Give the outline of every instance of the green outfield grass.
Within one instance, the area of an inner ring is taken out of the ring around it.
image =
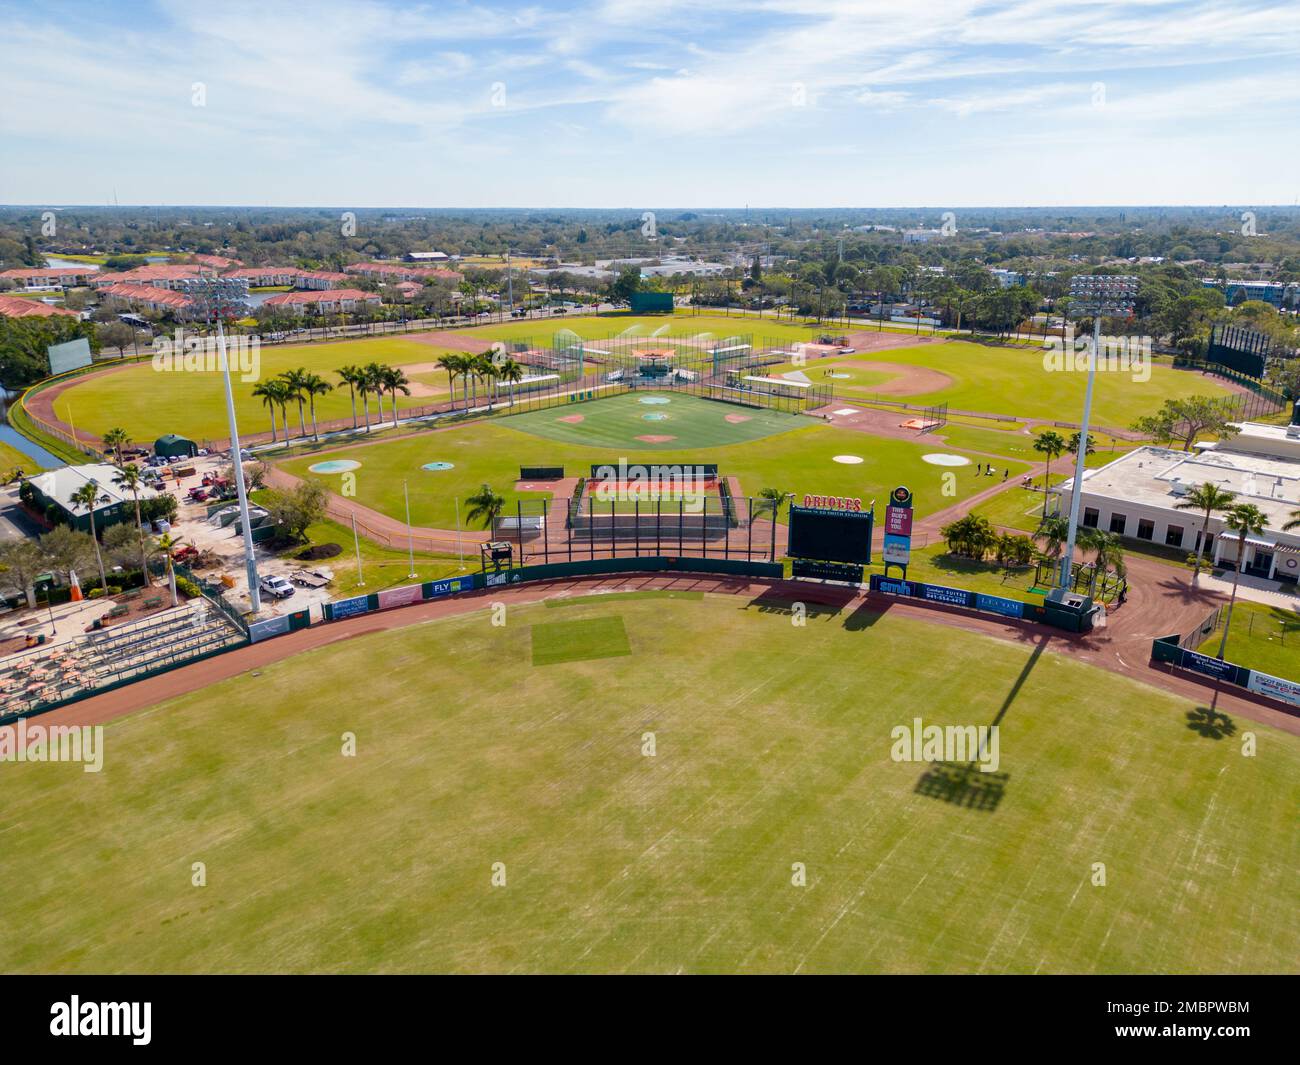
[[[57,403],[57,414],[66,421],[70,416],[77,429],[98,435],[115,426],[123,426],[136,440],[151,440],[166,432],[178,432],[197,440],[223,438],[228,435],[221,379],[216,373],[161,373],[146,361],[111,374],[93,376],[70,387]],[[696,336],[707,333],[719,338],[746,332],[781,340],[809,340],[819,333],[811,328],[767,322],[760,331],[751,322],[718,317],[662,316],[576,316],[571,319],[511,322],[457,331],[457,335],[480,341],[486,351],[494,340],[534,340],[548,344],[560,329],[569,329],[588,339],[621,334],[647,336],[666,325],[674,336]],[[430,365],[449,350],[416,340],[413,335],[294,345],[265,345],[260,352],[262,378],[269,377],[302,366],[337,384],[337,368],[352,363],[378,362],[406,366]],[[236,410],[243,431],[269,431],[271,421],[265,407],[251,394],[255,383],[235,379]],[[446,395],[446,376],[439,371],[425,370],[409,375],[436,390],[437,395],[398,397],[398,409],[426,405]],[[322,420],[351,417],[351,406],[346,388],[317,401],[318,417]],[[297,432],[297,408],[290,411],[290,422]],[[594,363],[585,369],[593,376],[601,371]],[[385,409],[391,415],[391,400],[386,398]]]
[[[819,335],[844,332],[836,327],[823,327],[718,315],[694,315],[679,311],[672,315],[653,315],[637,316],[625,314],[558,316],[543,320],[524,320],[474,327],[465,331],[469,335],[491,340],[540,340],[549,343],[554,333],[567,328],[587,340],[623,335],[648,338],[657,333],[662,336],[687,337],[706,335],[711,339],[720,339],[736,335],[751,334],[757,344],[765,339],[781,341],[814,341]]]
[[[1293,973],[1300,969],[1300,917],[1294,888],[1300,740],[1252,722],[1231,723],[1257,735],[1255,758],[1193,704],[1036,647],[945,629],[940,660],[932,625],[891,616],[813,611],[799,628],[777,602],[613,597],[553,609],[512,605],[502,627],[485,612],[347,640],[243,675],[107,725],[102,773],[56,764],[8,765],[0,775],[0,801],[12,841],[0,866],[0,956],[12,973],[227,972],[618,972]],[[920,717],[929,725],[1000,723],[998,774],[969,771],[985,801],[973,807],[928,764],[893,760],[891,729]],[[207,886],[192,887],[193,863],[204,862]],[[356,757],[341,755],[344,734],[356,736]]]
[[[68,388],[56,403],[56,413],[66,421],[70,415],[78,430],[101,435],[112,426],[124,426],[135,440],[151,440],[166,432],[177,432],[200,441],[228,436],[221,376],[214,372],[159,372],[147,361],[113,373],[92,376]],[[331,384],[339,383],[335,369],[351,363],[381,362],[396,365],[417,365],[435,362],[445,351],[406,337],[385,337],[365,340],[296,345],[266,345],[260,351],[262,379],[302,366],[321,375]],[[235,374],[234,381],[237,414],[242,432],[265,432],[271,429],[269,412],[251,392],[257,382],[244,382]],[[352,417],[348,389],[342,388],[316,400],[319,420]],[[434,403],[438,397],[398,396],[398,409]],[[290,405],[289,420],[295,436],[299,432],[297,405]],[[391,397],[385,396],[383,417],[391,418]],[[370,401],[371,421],[379,420],[373,395]],[[441,387],[445,395],[446,374],[439,374]],[[283,428],[278,410],[275,419],[281,432]]]
[[[708,448],[763,438],[807,426],[808,420],[796,414],[744,407],[680,394],[641,391],[601,399],[597,402],[568,404],[509,417],[508,427],[550,440],[616,450]],[[673,440],[661,442],[639,440],[640,436],[672,436]]]
[[[1078,421],[1082,411],[1086,374],[1071,372],[1049,372],[1044,369],[1042,349],[984,345],[960,340],[815,360],[798,367],[791,363],[765,371],[773,376],[799,369],[811,380],[822,383],[822,368],[879,362],[928,367],[950,376],[952,384],[934,391],[901,397],[893,395],[886,398],[930,402],[945,401],[954,408],[1051,420]],[[1121,373],[1098,373],[1092,424],[1124,429],[1139,417],[1156,411],[1166,399],[1202,395],[1226,395],[1229,391],[1215,380],[1196,373],[1154,365],[1150,379],[1142,384]],[[851,381],[833,380],[838,398],[851,401],[856,396],[870,396],[875,390],[873,386],[859,386]]]
[[[1056,420],[1076,419],[1082,407],[1084,374],[1044,372],[1041,351],[952,341],[811,362],[800,368],[814,384],[831,383],[845,402],[866,398],[893,375],[861,365],[875,361],[931,367],[951,376],[953,385],[912,399],[948,402],[952,407]],[[58,415],[96,436],[119,424],[137,440],[153,439],[165,432],[179,432],[199,440],[221,438],[227,433],[220,378],[213,373],[159,373],[147,361],[115,373],[89,377],[68,389],[58,403]],[[813,340],[829,330],[772,321],[678,314],[673,316],[594,316],[502,323],[458,331],[458,335],[482,342],[485,351],[494,340],[550,343],[557,332],[566,328],[591,341],[619,335],[650,337],[658,329],[673,337],[706,336],[717,339],[750,332],[756,340],[789,343]],[[262,377],[303,366],[336,383],[335,369],[346,364],[376,361],[412,367],[434,363],[446,350],[405,336],[286,346],[268,345],[261,350]],[[1225,393],[1212,379],[1159,366],[1145,385],[1116,374],[1099,374],[1094,422],[1119,428],[1158,408],[1166,397]],[[266,431],[271,424],[266,410],[251,393],[254,382],[236,381],[236,408],[245,431]],[[437,390],[437,395],[399,397],[399,408],[426,405],[445,393],[445,374],[426,369],[411,371],[417,382]],[[350,417],[351,409],[346,389],[317,402],[321,420]],[[833,364],[854,380],[826,379],[821,371]],[[789,365],[764,372],[774,374],[797,368]],[[600,368],[590,364],[587,369],[593,376]]]
[[[550,493],[514,490],[521,465],[563,465],[570,476],[588,475],[591,465],[627,458],[640,463],[678,464],[684,461],[718,463],[720,476],[738,476],[743,493],[756,496],[766,486],[794,492],[858,497],[883,503],[888,491],[901,482],[913,488],[918,514],[941,509],[986,486],[964,466],[950,483],[943,478],[948,469],[922,462],[923,454],[944,449],[923,436],[918,442],[878,438],[789,415],[777,415],[798,427],[757,440],[693,450],[647,450],[624,447],[588,447],[546,439],[512,428],[521,415],[284,460],[280,465],[298,477],[319,476],[332,491],[342,490],[341,474],[312,474],[311,464],[345,458],[363,464],[354,473],[357,501],[391,516],[404,519],[403,479],[409,483],[412,520],[416,525],[446,529],[455,527],[457,497],[464,517],[464,500],[485,482],[506,497],[508,509],[519,499],[547,498]],[[609,399],[554,408],[545,414],[597,413]],[[722,415],[735,412],[750,414],[749,408],[698,399]],[[451,462],[454,469],[432,472],[420,468],[431,462]],[[834,456],[858,456],[864,461],[853,465],[834,462]],[[1010,459],[1011,477],[1018,477],[1028,467]],[[652,434],[665,423],[645,423]],[[726,427],[739,432],[752,423]]]

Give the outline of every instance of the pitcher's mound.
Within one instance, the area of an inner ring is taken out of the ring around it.
[[[728,414],[724,416],[724,420],[729,423],[734,424],[742,423],[751,420],[751,416],[748,416],[736,414]]]
[[[585,416],[578,414],[573,414],[571,415],[563,416],[556,419],[560,422],[570,424],[577,424],[582,422],[585,420]]]
[[[651,444],[659,444],[668,442],[677,439],[672,435],[647,434],[638,436],[634,439]]]

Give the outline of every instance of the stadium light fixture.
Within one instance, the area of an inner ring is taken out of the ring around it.
[[[220,368],[224,381],[233,472],[236,486],[251,610],[257,614],[261,608],[260,590],[253,543],[246,486],[242,466],[242,450],[238,434],[231,376],[227,355],[223,324],[224,319],[240,301],[243,287],[234,282],[204,272],[201,276],[201,284],[195,288],[192,297],[202,310],[206,321],[215,321],[216,326]]]
[[[1096,372],[1099,354],[1101,319],[1105,315],[1128,317],[1133,316],[1138,286],[1138,278],[1130,275],[1076,275],[1070,279],[1070,311],[1093,316],[1093,336],[1091,342],[1084,408],[1072,488],[1067,544],[1062,560],[1058,582],[1058,587],[1069,588],[1071,584],[1072,564],[1081,507],[1082,488]]]

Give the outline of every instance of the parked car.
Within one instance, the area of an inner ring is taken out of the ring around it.
[[[294,595],[296,590],[292,584],[282,576],[276,575],[269,575],[259,580],[259,586],[262,592],[276,599],[285,599]]]

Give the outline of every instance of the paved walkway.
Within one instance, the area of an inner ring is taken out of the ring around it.
[[[1266,580],[1243,574],[1238,585],[1237,598],[1293,611],[1300,611],[1300,596],[1281,590],[1284,586],[1279,582]],[[1233,580],[1231,576],[1217,577],[1202,570],[1198,583],[1200,587],[1218,593],[1226,599],[1232,595]]]

